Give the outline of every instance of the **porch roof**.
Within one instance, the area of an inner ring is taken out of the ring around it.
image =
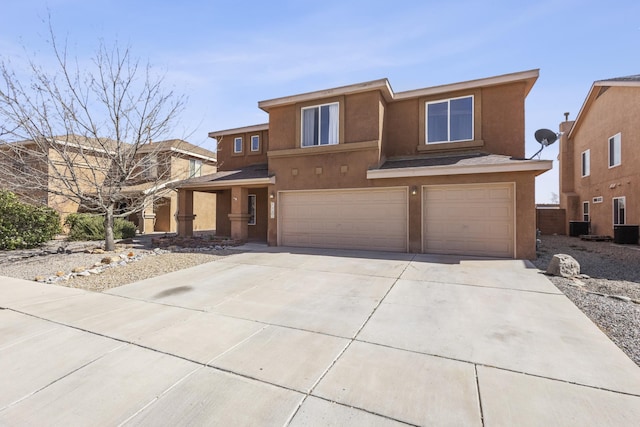
[[[185,180],[173,184],[172,187],[178,189],[201,189],[226,188],[236,185],[249,186],[264,185],[275,184],[275,176],[270,176],[267,164],[257,164],[234,170],[226,171],[221,171],[211,174]]]
[[[392,159],[386,160],[379,168],[367,170],[367,179],[373,179],[430,176],[513,172],[534,171],[537,175],[551,169],[552,165],[552,160],[535,160],[519,159],[508,156],[475,152],[473,153],[461,153],[456,155],[438,156],[425,156],[414,158]]]

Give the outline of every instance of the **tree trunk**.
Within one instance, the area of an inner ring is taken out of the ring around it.
[[[114,206],[112,203],[108,208],[106,212],[104,221],[105,235],[105,251],[112,251],[115,249],[114,234],[113,230],[114,222],[114,215],[113,217]]]

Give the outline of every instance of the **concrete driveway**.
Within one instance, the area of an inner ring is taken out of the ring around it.
[[[522,261],[467,259],[423,255],[256,247],[250,251],[182,271],[120,287],[103,294],[0,277],[0,425],[246,425],[285,426],[327,425],[352,426],[436,425],[467,426],[636,426],[640,417],[640,369],[543,276]]]

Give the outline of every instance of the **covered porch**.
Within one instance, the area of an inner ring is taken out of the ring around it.
[[[194,220],[200,213],[194,209],[194,196],[200,192],[216,194],[216,235],[242,241],[267,242],[269,216],[271,216],[270,199],[275,181],[275,176],[269,176],[267,165],[256,165],[232,171],[224,171],[181,182],[175,186],[178,191],[178,236],[194,236]]]

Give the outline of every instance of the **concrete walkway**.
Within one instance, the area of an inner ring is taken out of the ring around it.
[[[640,369],[543,276],[523,261],[467,259],[421,255],[256,247],[257,249],[182,271],[120,287],[103,294],[0,277],[0,425],[157,425],[364,426],[426,425],[477,426],[636,426],[640,417]]]

